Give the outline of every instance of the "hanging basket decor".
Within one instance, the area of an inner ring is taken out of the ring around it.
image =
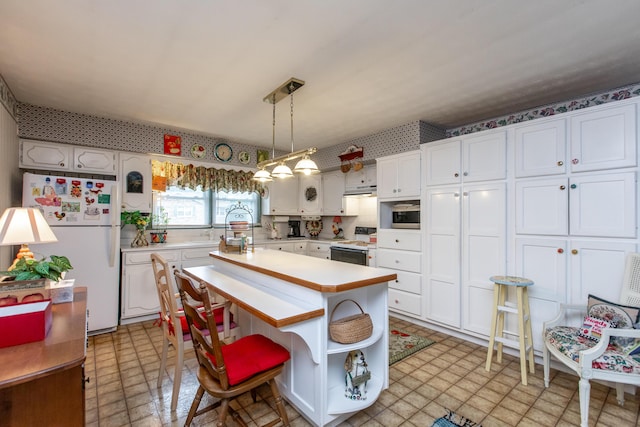
[[[339,155],[341,162],[341,172],[346,173],[353,168],[354,171],[357,171],[363,168],[363,162],[358,159],[362,159],[364,155],[363,152],[363,148],[352,145],[347,148],[344,152]]]

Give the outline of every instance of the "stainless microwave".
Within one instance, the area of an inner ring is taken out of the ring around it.
[[[420,228],[420,204],[410,204],[404,203],[394,205],[392,209],[392,228],[416,229]]]

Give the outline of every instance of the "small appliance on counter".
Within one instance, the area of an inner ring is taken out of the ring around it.
[[[289,220],[288,222],[288,226],[289,230],[287,236],[287,238],[298,238],[303,236],[301,236],[300,225],[300,221],[298,220]]]

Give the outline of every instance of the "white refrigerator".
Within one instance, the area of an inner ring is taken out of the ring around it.
[[[65,279],[75,279],[75,286],[86,286],[88,290],[88,330],[90,334],[115,330],[118,324],[119,284],[119,257],[120,223],[118,189],[118,182],[114,181],[24,173],[23,178],[23,207],[35,207],[39,208],[58,239],[56,243],[29,245],[37,259],[52,255],[62,255],[68,257],[74,269],[67,272]]]

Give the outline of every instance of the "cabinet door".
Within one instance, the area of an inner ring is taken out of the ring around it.
[[[416,230],[378,229],[378,248],[386,248],[411,251],[422,251],[422,237],[420,231]]]
[[[581,236],[626,237],[632,238],[636,236],[636,186],[635,171],[625,173],[582,176],[575,176],[570,179],[570,230],[572,235]]]
[[[322,178],[318,173],[317,175],[301,176],[299,178],[299,193],[298,210],[300,214],[309,215],[318,215],[322,214],[322,194],[323,190],[322,185]]]
[[[398,176],[397,162],[395,158],[382,158],[377,160],[377,171],[378,175],[377,182],[377,194],[379,199],[390,198],[394,198],[398,196],[397,191],[397,174]]]
[[[462,259],[461,266],[463,297],[463,315],[464,329],[485,335],[489,334],[492,314],[493,284],[488,278],[497,273],[506,271],[506,185],[502,183],[484,183],[464,186],[462,196]]]
[[[426,261],[426,271],[424,277],[425,303],[425,315],[428,319],[454,327],[460,327],[460,191],[457,186],[433,188],[426,191],[426,213],[427,233],[424,254]]]
[[[462,178],[464,182],[475,182],[480,181],[502,179],[506,178],[506,133],[503,131],[477,136],[465,137],[462,141]]]
[[[122,183],[122,194],[121,198],[123,210],[139,210],[145,212],[150,212],[152,203],[151,184],[151,159],[145,155],[130,153],[120,153],[120,179]]]
[[[626,256],[631,252],[635,252],[637,248],[634,243],[605,242],[573,239],[569,256],[571,267],[571,279],[569,293],[569,304],[587,304],[588,295],[592,294],[610,301],[619,301],[623,280]]]
[[[424,151],[424,165],[422,169],[424,172],[426,185],[438,185],[459,183],[461,180],[460,172],[461,150],[461,140],[451,140],[449,141],[442,141],[435,143],[431,143],[423,144],[420,149]]]
[[[63,144],[57,144],[31,140],[20,140],[21,148],[20,167],[27,168],[54,170],[71,170],[71,158],[72,146]]]
[[[636,166],[636,105],[630,105],[609,107],[589,113],[575,115],[571,119],[571,170],[575,172]]]
[[[155,282],[152,266],[149,264],[126,265],[123,270],[122,309],[121,316],[123,319],[140,316],[149,315],[158,312],[160,307]]]
[[[263,199],[263,213],[266,215],[294,215],[298,214],[298,180],[296,176],[292,178],[282,179],[276,179],[268,184],[269,193],[267,197]]]
[[[73,151],[74,153],[74,162],[73,166],[75,170],[79,172],[112,174],[110,175],[116,174],[116,153],[112,151],[93,149],[81,147],[75,147]]]
[[[397,179],[398,197],[420,197],[421,185],[421,172],[421,160],[420,151],[415,151],[397,158]]]
[[[323,213],[326,215],[343,215],[345,214],[343,206],[343,197],[345,186],[345,179],[344,174],[340,171],[333,171],[335,172],[323,173],[322,176],[322,197]]]
[[[557,179],[517,180],[515,187],[516,234],[567,235],[568,230],[568,197],[567,178],[555,178]]]
[[[566,169],[565,157],[566,153],[566,127],[565,120],[553,120],[538,124],[526,125],[521,125],[515,128],[515,154],[516,158],[515,169],[515,177],[521,177],[552,175],[565,173]]]

